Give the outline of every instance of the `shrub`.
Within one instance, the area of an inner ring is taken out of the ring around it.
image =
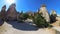
[[[23,12],[22,16],[24,20],[28,18],[29,17],[28,14],[24,13]]]
[[[28,17],[28,14],[24,13],[22,13],[22,14],[18,16],[18,21],[20,22],[24,22],[24,19],[25,21]]]
[[[33,19],[33,22],[39,27],[43,27],[41,28],[50,26],[49,23],[47,23],[45,19],[43,19],[45,18],[40,15],[42,14],[36,14]]]

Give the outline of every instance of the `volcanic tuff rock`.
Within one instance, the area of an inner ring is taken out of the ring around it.
[[[5,4],[2,8],[1,13],[4,17],[5,16],[6,10],[6,6]]]
[[[7,11],[7,17],[13,19],[13,20],[17,18],[17,12],[15,7],[17,6],[15,4],[11,4],[13,5],[10,5],[9,9]]]
[[[55,10],[52,10],[51,15],[56,15],[57,17],[57,14]]]
[[[50,17],[51,21],[51,22],[55,22],[56,20],[57,14],[55,10],[52,10]]]
[[[4,22],[2,21],[5,21],[6,15],[6,5],[4,5],[1,10],[0,15],[0,26],[2,26]]]
[[[2,19],[5,19],[6,15],[6,5],[5,5],[2,7],[1,14]]]
[[[50,18],[48,12],[46,8],[46,5],[42,5],[40,9],[39,13],[42,13],[42,16],[47,20],[45,21],[50,22]]]

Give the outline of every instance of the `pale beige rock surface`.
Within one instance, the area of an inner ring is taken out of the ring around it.
[[[40,9],[39,13],[42,13],[42,16],[47,20],[45,21],[50,22],[50,18],[47,10],[45,5],[42,5]]]

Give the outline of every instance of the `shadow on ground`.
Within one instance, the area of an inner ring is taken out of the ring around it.
[[[14,29],[15,28],[19,30],[28,31],[35,31],[39,29],[35,26],[31,24],[27,23],[19,23],[16,21],[9,21],[8,23],[12,25]]]
[[[1,27],[4,23],[4,21],[0,19],[0,25]]]

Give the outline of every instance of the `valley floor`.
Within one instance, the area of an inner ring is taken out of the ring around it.
[[[0,27],[0,34],[57,34],[56,31],[59,31],[60,33],[60,26],[55,24],[58,24],[59,21],[57,21],[57,23],[50,24],[54,26],[55,27],[49,28],[41,28],[39,29],[31,24],[32,23],[17,23],[17,21],[14,22],[12,21],[8,22],[3,22],[5,23],[1,26]]]

